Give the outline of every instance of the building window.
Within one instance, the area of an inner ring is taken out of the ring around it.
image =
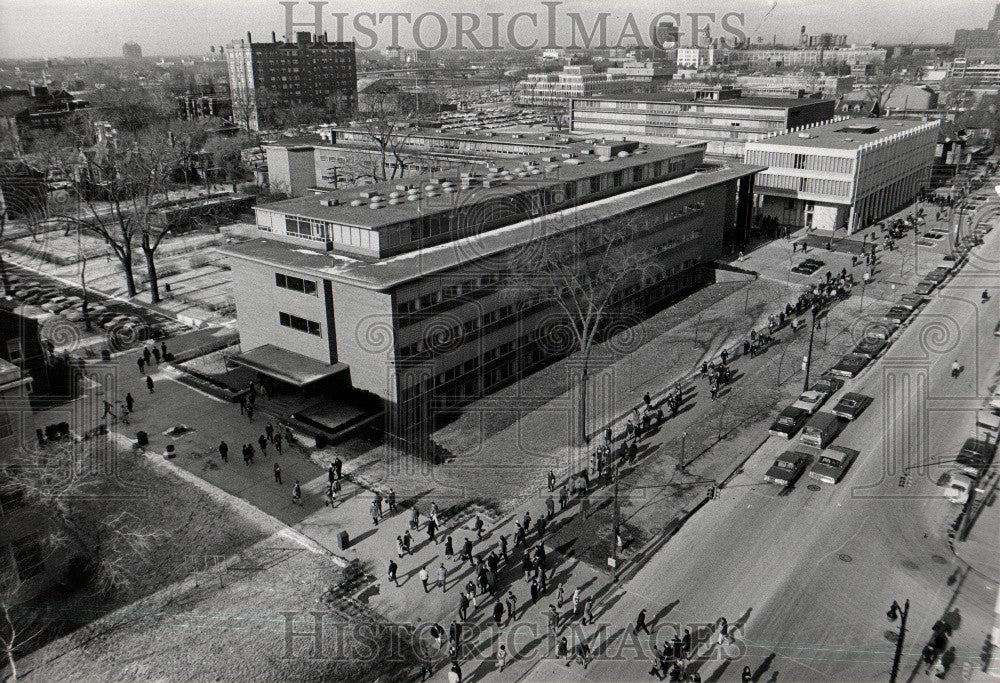
[[[25,506],[23,490],[21,488],[5,482],[0,488],[0,507],[3,507],[0,511],[3,515],[8,515]]]
[[[20,363],[22,359],[22,348],[20,339],[13,339],[7,341],[8,360],[12,363]]]
[[[317,285],[315,281],[308,280],[280,273],[275,273],[275,283],[279,287],[306,294],[317,296]]]
[[[305,332],[317,336],[321,336],[321,328],[318,322],[311,321],[283,312],[279,312],[279,322],[281,326],[292,328],[298,331]]]
[[[44,572],[44,556],[36,534],[30,534],[10,544],[20,581],[26,581]]]
[[[4,439],[13,435],[14,432],[13,427],[13,419],[11,414],[7,412],[0,412],[0,440]]]

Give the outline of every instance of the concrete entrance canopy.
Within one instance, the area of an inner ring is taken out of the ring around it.
[[[246,352],[229,357],[229,361],[251,369],[265,375],[300,388],[349,370],[349,366],[343,363],[328,364],[291,351],[286,350],[270,344],[266,344]]]

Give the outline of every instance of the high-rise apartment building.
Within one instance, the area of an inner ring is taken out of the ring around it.
[[[312,104],[334,113],[346,113],[355,107],[357,100],[357,80],[355,46],[353,42],[330,42],[325,35],[315,36],[307,32],[297,32],[294,42],[278,42],[273,32],[271,43],[254,43],[249,32],[246,40],[234,41],[227,50],[228,71],[234,118],[237,124],[256,130],[267,124],[266,118],[269,109],[290,107],[299,104]]]

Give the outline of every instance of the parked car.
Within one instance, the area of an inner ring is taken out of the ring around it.
[[[820,379],[810,388],[814,390],[826,392],[828,395],[832,395],[842,388],[845,381],[826,373],[820,377]]]
[[[839,434],[843,424],[834,414],[826,412],[819,412],[811,417],[804,427],[800,436],[801,442],[821,449],[825,448]]]
[[[872,397],[858,393],[852,392],[847,392],[838,402],[831,411],[836,416],[850,421],[856,419],[873,401]]]
[[[900,306],[894,306],[889,309],[884,317],[884,320],[897,324],[901,324],[906,321],[911,314],[913,310]]]
[[[789,406],[782,410],[769,429],[769,434],[790,439],[796,434],[805,422],[809,415],[806,411],[792,406]]]
[[[926,301],[924,297],[913,294],[905,294],[894,305],[894,307],[904,307],[911,311],[916,309]]]
[[[829,396],[829,394],[818,390],[811,389],[802,393],[798,399],[792,405],[792,407],[801,409],[805,411],[810,415],[814,414],[823,404]]]
[[[961,470],[974,477],[978,477],[991,465],[996,449],[996,445],[973,438],[967,439],[955,460]]]
[[[774,461],[774,463],[767,471],[764,478],[764,482],[773,483],[786,488],[791,485],[801,476],[807,462],[807,455],[796,451],[786,451]]]
[[[865,337],[862,341],[857,344],[853,350],[853,354],[863,355],[870,359],[874,359],[887,345],[886,339],[879,336],[870,335]]]
[[[936,287],[937,283],[932,280],[925,280],[920,281],[915,287],[914,292],[915,294],[924,295],[930,294]]]
[[[949,269],[942,267],[938,267],[933,270],[924,277],[925,280],[932,280],[939,284],[945,280],[949,273]]]
[[[845,447],[834,445],[821,452],[816,462],[810,469],[808,476],[823,483],[832,484],[838,483],[859,455],[859,451]]]
[[[836,375],[849,378],[854,378],[863,370],[870,360],[867,356],[851,353],[841,358],[841,360],[830,369],[830,372]]]

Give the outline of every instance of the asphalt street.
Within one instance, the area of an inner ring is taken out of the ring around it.
[[[640,608],[652,615],[678,601],[641,642],[662,645],[679,625],[707,638],[692,666],[706,680],[736,680],[744,666],[750,666],[756,680],[888,680],[897,628],[885,618],[891,602],[910,600],[911,606],[899,681],[925,677],[919,655],[938,619],[946,618],[954,629],[950,645],[955,647],[948,679],[997,680],[997,671],[983,672],[980,654],[992,624],[997,584],[961,563],[949,547],[948,530],[960,509],[943,498],[937,479],[953,464],[935,464],[955,457],[966,438],[974,435],[976,413],[996,369],[999,289],[988,303],[980,303],[981,290],[996,286],[1000,231],[992,231],[957,277],[934,293],[917,317],[900,331],[887,353],[831,398],[825,407],[828,411],[846,390],[873,396],[873,404],[841,433],[835,443],[860,450],[859,458],[838,485],[819,485],[804,477],[788,492],[763,482],[764,473],[778,455],[799,443],[772,436],[725,487],[625,587],[626,594],[600,619],[610,625],[632,624]],[[597,657],[587,670],[544,659],[527,676],[532,679],[577,678],[612,680],[644,678],[650,668],[647,656],[601,657],[600,642],[590,644]],[[730,624],[744,623],[734,646],[719,648],[709,625],[724,616]],[[965,366],[959,378],[951,378],[951,364],[956,359]]]

